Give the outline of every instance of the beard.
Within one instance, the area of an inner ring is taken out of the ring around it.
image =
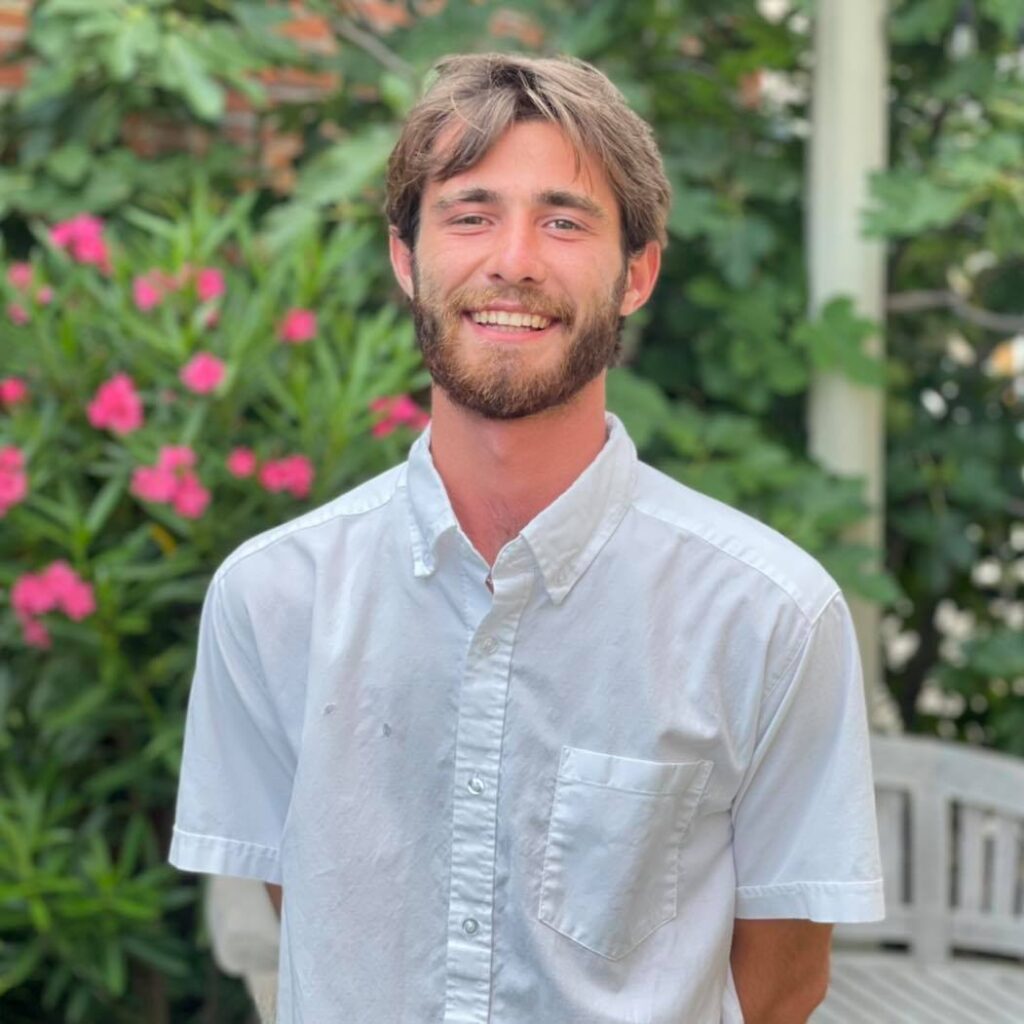
[[[433,382],[456,404],[488,419],[511,420],[534,415],[566,404],[620,356],[623,319],[619,312],[628,277],[625,262],[608,298],[582,313],[572,303],[549,296],[536,289],[518,287],[492,288],[460,288],[445,299],[429,277],[422,278],[414,260],[412,311],[418,345]],[[464,313],[485,308],[498,301],[510,302],[525,311],[559,321],[556,328],[568,334],[566,347],[554,366],[540,370],[531,367],[530,341],[499,346],[475,346],[469,354],[460,348],[459,334],[465,325]]]

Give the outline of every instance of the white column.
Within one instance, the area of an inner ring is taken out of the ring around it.
[[[809,160],[810,195],[807,211],[807,234],[812,315],[836,295],[851,295],[859,313],[880,323],[884,317],[884,245],[861,238],[861,218],[868,199],[868,174],[887,164],[887,73],[886,0],[818,0],[814,33],[815,56]],[[880,548],[883,539],[884,451],[882,391],[864,387],[834,374],[818,374],[812,384],[808,411],[811,454],[824,466],[840,474],[866,478],[866,498],[875,512],[856,531],[853,538]],[[878,610],[864,601],[849,600],[858,635],[872,720],[876,726],[888,725],[890,703],[884,684]],[[869,340],[870,351],[880,354],[884,343],[881,337]]]

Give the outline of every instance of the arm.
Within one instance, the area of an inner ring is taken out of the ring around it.
[[[804,1024],[815,1007],[824,1000],[828,988],[830,944],[832,925],[794,919],[736,919],[731,952],[731,966],[745,1024]]]
[[[280,885],[269,883],[264,883],[269,897],[279,920],[281,915],[282,889]]]

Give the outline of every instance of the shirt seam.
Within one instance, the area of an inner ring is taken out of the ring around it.
[[[226,584],[224,577],[213,581],[212,586],[219,591],[218,597],[223,606],[222,610],[225,629],[229,632],[236,649],[248,666],[250,670],[259,681],[265,695],[270,699],[270,689],[266,675],[261,667],[249,652],[245,644],[241,643],[231,621],[231,617],[227,612],[227,603],[223,589]]]
[[[280,854],[279,847],[271,847],[249,841],[234,839],[229,837],[203,833],[196,833],[174,825],[173,832],[186,837],[217,842],[233,846],[243,847],[254,850],[278,859]]]
[[[795,672],[796,667],[810,643],[816,629],[824,614],[842,594],[838,589],[830,597],[814,617],[809,622],[804,634],[796,645],[793,652],[776,674],[767,684],[761,700],[762,708],[785,678],[791,679]]]
[[[737,886],[736,893],[748,895],[770,894],[801,889],[816,888],[874,889],[883,884],[884,879],[880,877],[869,880],[843,881],[805,881],[781,883],[771,885]]]
[[[665,517],[650,509],[641,507],[634,496],[630,506],[638,513],[696,540],[708,546],[759,574],[776,589],[782,592],[795,608],[806,623],[811,624],[817,620],[824,609],[841,590],[838,586],[822,604],[822,608],[812,617],[801,605],[799,601],[789,589],[759,566],[717,543],[711,539],[679,523]]]
[[[257,554],[271,546],[306,530],[321,526],[337,518],[355,517],[377,511],[390,503],[396,495],[399,485],[400,470],[405,467],[406,463],[402,463],[385,472],[394,472],[396,479],[391,491],[385,495],[375,504],[353,510],[341,508],[331,509],[332,505],[343,502],[347,494],[340,496],[319,509],[314,509],[299,518],[297,522],[280,524],[270,529],[262,539],[258,536],[252,539],[230,555],[214,574],[214,582],[224,579],[237,566],[253,555]],[[308,522],[302,522],[307,516],[311,517]]]

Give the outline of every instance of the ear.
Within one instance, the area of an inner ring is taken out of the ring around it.
[[[414,293],[413,280],[413,254],[411,249],[399,238],[397,228],[392,225],[389,229],[389,252],[391,263],[397,282],[407,296],[411,299]]]
[[[643,306],[651,295],[657,279],[661,263],[661,249],[658,241],[651,241],[638,255],[629,259],[627,266],[627,277],[626,288],[619,311],[621,316],[627,316]]]

